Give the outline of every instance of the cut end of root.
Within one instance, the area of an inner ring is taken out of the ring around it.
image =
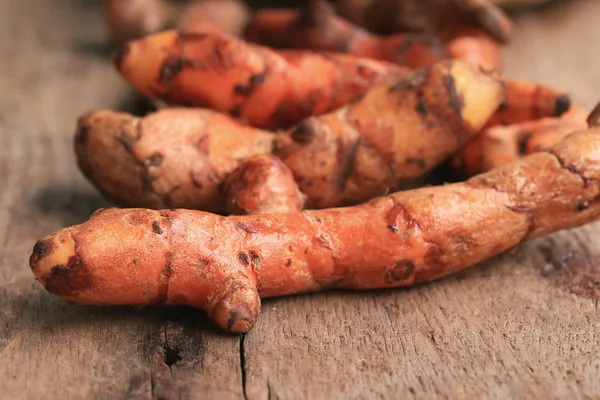
[[[57,269],[65,268],[72,264],[76,255],[75,242],[68,230],[64,229],[37,241],[33,248],[33,250],[29,259],[29,265],[36,278],[47,290],[52,291],[52,287],[55,286],[52,279],[56,276]]]
[[[453,103],[464,121],[472,127],[475,131],[479,131],[497,108],[501,101],[503,93],[501,84],[491,75],[481,72],[479,68],[473,64],[465,61],[455,60],[451,62],[442,62],[450,66],[450,78],[445,81],[452,84],[448,87],[449,92],[454,94],[457,99]]]

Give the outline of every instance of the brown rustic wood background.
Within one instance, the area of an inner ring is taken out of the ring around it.
[[[409,290],[393,290],[382,292],[317,294],[265,301],[256,329],[243,337],[219,333],[200,311],[185,309],[92,308],[68,304],[47,294],[34,280],[26,262],[35,240],[59,228],[85,220],[94,209],[108,205],[82,177],[75,166],[71,140],[77,115],[92,108],[121,108],[130,103],[131,92],[108,63],[99,0],[0,0],[0,337],[0,399],[295,399],[430,398],[475,399],[593,399],[600,394],[599,252],[600,224],[595,224],[539,240],[452,277]],[[516,17],[515,39],[505,52],[508,75],[555,85],[569,90],[579,104],[590,107],[600,100],[600,54],[596,49],[600,34],[600,0],[570,0]]]

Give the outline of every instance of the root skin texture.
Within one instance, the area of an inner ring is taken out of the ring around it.
[[[375,88],[341,108],[330,113],[308,118],[285,132],[269,133],[236,122],[225,114],[199,109],[164,109],[142,118],[109,111],[95,111],[82,117],[74,139],[79,167],[95,186],[121,206],[152,208],[185,208],[222,213],[226,202],[221,187],[227,179],[229,188],[247,187],[248,182],[233,183],[234,178],[252,177],[252,188],[245,193],[265,199],[257,183],[271,185],[276,181],[256,175],[268,171],[256,165],[250,175],[238,174],[228,179],[229,175],[249,158],[269,154],[281,160],[306,198],[306,208],[322,208],[356,204],[395,190],[405,189],[467,144],[483,127],[502,102],[502,84],[498,79],[465,62],[443,61],[427,69],[417,71],[391,84]],[[295,193],[294,186],[284,174],[279,174],[278,185],[287,180],[285,193]],[[280,204],[298,204],[298,196],[294,195]],[[258,212],[255,202],[249,209]]]
[[[588,223],[600,218],[600,128],[571,135],[558,145],[460,183],[396,193],[353,207],[253,216],[220,216],[204,212],[187,210],[109,209],[96,211],[86,223],[62,229],[40,240],[35,244],[30,260],[33,273],[49,292],[71,302],[86,304],[147,306],[183,304],[204,309],[219,327],[232,332],[247,332],[253,327],[259,314],[261,297],[282,296],[337,288],[354,289],[405,287],[433,280],[470,266],[536,237]]]
[[[351,55],[298,50],[283,50],[275,51],[269,48],[247,43],[229,34],[166,31],[129,42],[123,46],[115,58],[116,66],[124,78],[135,88],[148,97],[161,100],[172,105],[204,107],[227,113],[256,127],[274,129],[286,128],[310,116],[319,115],[337,109],[373,87],[394,81],[409,74],[409,69],[392,63]]]

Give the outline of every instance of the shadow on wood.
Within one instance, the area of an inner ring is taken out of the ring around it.
[[[40,217],[56,219],[60,221],[61,225],[68,226],[81,223],[88,219],[93,212],[101,208],[114,207],[114,205],[106,200],[98,193],[91,190],[87,191],[82,191],[74,190],[71,187],[51,186],[41,188],[38,192],[36,192],[30,200],[29,207],[33,212],[38,213]]]
[[[91,306],[71,304],[48,293],[41,288],[17,295],[5,296],[0,286],[0,296],[8,307],[19,312],[11,323],[21,329],[34,332],[40,335],[55,334],[70,336],[87,335],[104,327],[110,331],[110,325],[120,329],[124,326],[145,332],[135,345],[148,359],[159,355],[167,365],[190,366],[200,363],[203,344],[202,335],[232,336],[221,331],[212,323],[204,311],[187,307],[149,307],[141,309],[123,306]],[[0,341],[1,350],[3,341]]]
[[[142,95],[138,92],[131,88],[127,88],[127,90],[120,97],[115,106],[115,110],[129,113],[136,116],[144,116],[156,110],[156,106],[153,104],[151,100]]]

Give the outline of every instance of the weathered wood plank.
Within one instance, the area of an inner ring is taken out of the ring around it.
[[[27,266],[27,258],[33,244],[38,238],[58,228],[85,220],[94,209],[108,204],[85,181],[76,168],[71,141],[77,115],[91,108],[120,107],[127,99],[129,91],[108,62],[99,10],[101,2],[73,0],[54,2],[38,0],[4,0],[0,17],[0,35],[6,39],[0,42],[0,153],[0,301],[2,305],[0,318],[0,399],[44,399],[187,398],[196,393],[208,393],[219,398],[241,398],[242,390],[238,338],[217,333],[202,312],[194,310],[147,310],[91,308],[67,304],[50,296],[34,280]]]

